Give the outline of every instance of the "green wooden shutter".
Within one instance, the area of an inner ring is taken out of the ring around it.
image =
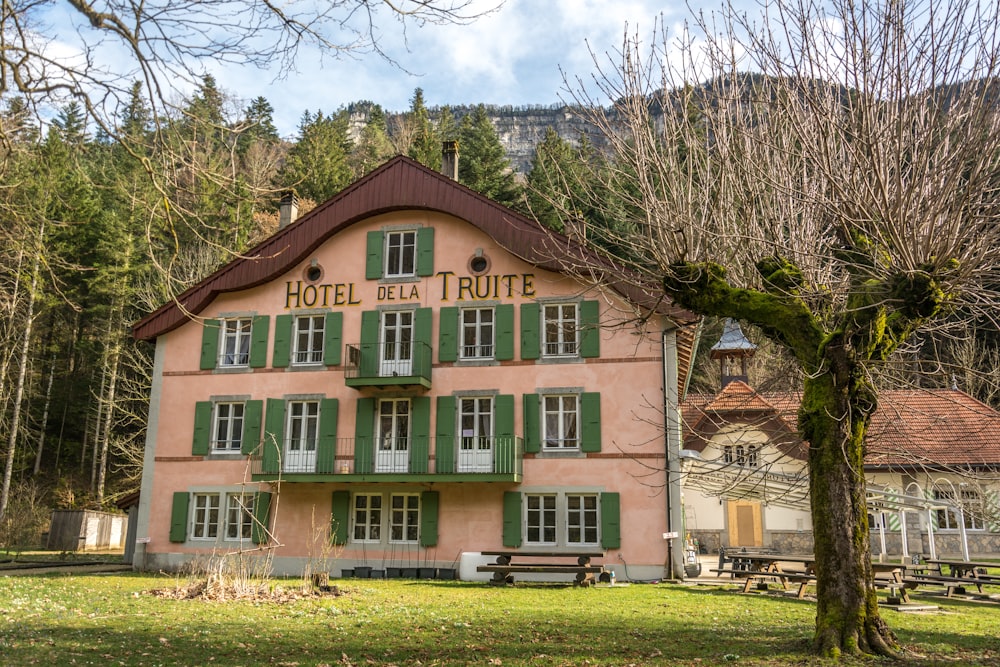
[[[412,374],[429,377],[432,370],[432,342],[433,308],[417,308],[414,314],[414,325],[413,334],[415,345],[412,353],[413,367]]]
[[[434,227],[422,227],[417,232],[417,275],[423,277],[432,276],[434,273]]]
[[[495,307],[495,358],[500,361],[509,360],[514,359],[514,308],[513,304],[502,304]]]
[[[379,327],[380,317],[378,311],[363,311],[361,322],[361,358],[359,372],[359,377],[377,377],[379,360]]]
[[[525,394],[523,398],[524,448],[526,453],[538,453],[541,447],[540,416],[540,399],[538,394]]]
[[[275,473],[279,472],[281,454],[283,447],[285,412],[285,402],[281,399],[268,398],[266,403],[265,422],[265,430],[262,445],[262,473]]]
[[[620,494],[611,492],[600,493],[601,529],[601,544],[604,549],[618,549],[621,545],[620,504]]]
[[[423,491],[420,497],[420,532],[419,541],[421,546],[426,547],[432,547],[437,545],[438,535],[439,493],[436,491]]]
[[[220,320],[205,320],[203,324],[200,369],[204,370],[208,370],[216,368],[218,359],[219,341],[221,333]]]
[[[210,401],[200,401],[195,403],[194,429],[192,451],[192,455],[197,456],[203,456],[208,454],[212,428],[212,419],[213,403]]]
[[[251,333],[251,346],[249,360],[249,366],[252,368],[261,368],[266,365],[267,351],[267,345],[269,333],[269,316],[256,316],[252,318]]]
[[[374,444],[373,440],[375,412],[375,398],[358,398],[356,409],[354,464],[354,472],[362,474],[372,472],[373,468]]]
[[[255,454],[260,455],[259,447],[261,435],[261,425],[263,406],[263,402],[259,400],[248,400],[245,404],[244,411],[243,432],[241,442],[241,453],[245,455]]]
[[[515,461],[516,453],[514,403],[514,395],[497,395],[494,400],[494,473],[512,473],[516,471]]]
[[[176,492],[173,494],[169,540],[172,542],[184,542],[186,539],[186,532],[188,520],[188,513],[190,498],[188,492]]]
[[[521,323],[521,358],[525,360],[539,359],[540,354],[540,339],[539,326],[540,310],[538,302],[522,303],[520,311]]]
[[[502,537],[503,545],[507,547],[521,547],[522,539],[521,523],[522,519],[521,498],[521,493],[508,491],[504,492],[503,503],[503,532]]]
[[[438,357],[440,362],[452,362],[456,360],[458,355],[459,313],[458,307],[442,307],[439,311],[439,334]]]
[[[271,494],[270,492],[259,492],[254,494],[252,507],[253,517],[253,522],[251,528],[251,539],[254,544],[266,544],[270,537],[268,529]]]
[[[342,356],[342,343],[343,313],[338,311],[326,313],[324,327],[324,343],[323,364],[330,366],[336,366],[341,364]]]
[[[383,234],[381,231],[372,231],[367,233],[366,250],[366,279],[380,279],[383,275],[383,251],[384,247]]]
[[[325,398],[320,401],[319,430],[319,440],[317,446],[317,454],[316,473],[326,474],[335,472],[335,462],[337,446],[337,428],[339,405],[337,398]]]
[[[596,392],[584,392],[580,397],[581,439],[581,452],[601,452],[601,426],[600,403],[600,394]]]
[[[410,460],[410,473],[427,473],[429,469],[430,418],[431,402],[429,396],[413,397],[411,403],[412,420],[411,425]]]
[[[436,417],[435,467],[436,473],[454,473],[456,452],[455,429],[456,398],[452,396],[437,396]]]
[[[580,356],[586,358],[595,358],[600,356],[599,301],[581,301],[580,308],[580,323],[581,327]]]
[[[283,314],[276,317],[272,362],[272,367],[277,368],[284,368],[289,366],[291,349],[291,342],[293,335],[293,316],[288,314]]]
[[[333,544],[342,545],[348,542],[349,531],[350,507],[351,497],[349,491],[341,490],[332,492],[331,535]]]

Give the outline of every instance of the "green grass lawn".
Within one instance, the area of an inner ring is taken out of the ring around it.
[[[286,603],[165,599],[149,593],[156,589],[174,589],[185,580],[129,573],[116,575],[0,577],[0,665],[66,665],[488,665],[816,665],[824,663],[807,655],[815,612],[814,602],[773,595],[740,595],[730,586],[687,586],[664,584],[587,588],[521,584],[507,589],[462,582],[337,580],[345,595],[303,598]],[[917,595],[914,600],[939,604],[940,611],[925,613],[882,612],[905,646],[915,655],[909,665],[1000,665],[1000,603],[959,601]],[[296,589],[299,581],[277,582]]]

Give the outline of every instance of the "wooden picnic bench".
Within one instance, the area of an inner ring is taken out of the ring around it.
[[[477,565],[477,571],[494,573],[490,583],[497,585],[514,583],[514,573],[535,573],[573,575],[576,585],[587,586],[594,584],[595,575],[604,575],[605,569],[603,565],[592,564],[592,559],[605,557],[603,552],[528,551],[482,551],[484,556],[496,556],[496,564]]]
[[[1000,563],[941,559],[929,559],[925,561],[928,567],[922,570],[910,572],[904,578],[904,586],[914,589],[922,585],[939,585],[945,588],[945,595],[950,598],[955,594],[967,594],[967,586],[975,586],[978,592],[982,594],[984,585],[995,585],[1000,586],[1000,576],[988,574],[988,567],[1000,567]]]
[[[710,570],[721,575],[728,574],[732,577],[744,580],[743,592],[749,592],[755,583],[758,590],[767,590],[769,582],[779,582],[785,590],[789,590],[789,582],[798,584],[797,597],[804,598],[806,587],[816,581],[815,560],[814,555],[743,552],[726,554],[732,561],[731,567],[722,567]],[[875,574],[874,583],[876,588],[889,590],[889,602],[909,602],[909,597],[903,582],[903,566],[899,564],[873,562],[872,567]],[[783,565],[790,563],[799,565],[802,569],[789,569]]]

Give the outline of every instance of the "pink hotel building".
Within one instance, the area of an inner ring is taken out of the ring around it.
[[[134,337],[156,345],[134,563],[138,569],[175,570],[200,557],[270,544],[275,574],[298,575],[317,555],[317,540],[334,547],[329,573],[454,570],[461,559],[486,550],[603,551],[620,578],[658,579],[681,570],[681,507],[675,457],[680,445],[676,398],[686,379],[693,339],[692,316],[622,284],[597,286],[562,270],[559,258],[584,253],[575,243],[405,157],[397,157],[296,221],[285,204],[283,227],[243,258],[236,259],[134,325]]]

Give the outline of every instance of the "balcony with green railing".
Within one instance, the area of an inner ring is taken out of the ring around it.
[[[497,437],[322,438],[307,440],[285,440],[279,448],[274,442],[261,444],[251,456],[252,481],[317,482],[493,482],[520,483],[523,476],[523,440],[517,436],[495,436]]]
[[[347,386],[356,388],[375,387],[421,387],[428,390],[431,386],[432,354],[431,346],[424,342],[414,340],[402,342],[359,343],[346,345],[345,379]]]

